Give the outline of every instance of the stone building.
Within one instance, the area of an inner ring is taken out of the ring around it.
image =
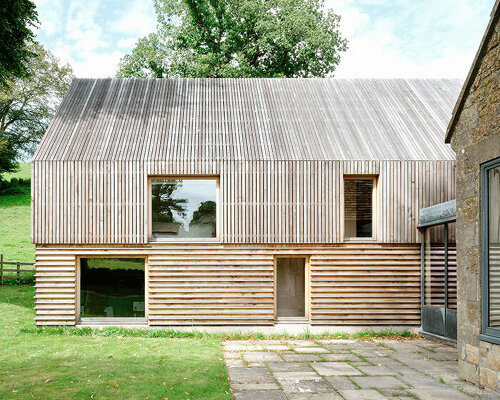
[[[446,142],[451,144],[457,155],[457,169],[456,173],[457,203],[458,325],[459,376],[469,381],[500,390],[500,86],[500,0],[497,0],[491,14],[491,18],[468,76],[456,105],[447,131]]]

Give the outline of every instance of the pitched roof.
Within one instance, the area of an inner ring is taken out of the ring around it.
[[[488,43],[494,31],[500,17],[500,0],[496,0],[495,4],[490,15],[490,20],[487,27],[480,44],[465,82],[460,93],[457,101],[453,110],[452,117],[448,125],[445,140],[446,144],[450,142],[465,102],[467,98],[476,76],[480,68],[482,60],[488,49]]]
[[[58,112],[47,131],[35,155],[35,160],[200,160],[223,159],[244,160],[443,160],[456,158],[453,152],[443,141],[446,125],[461,86],[459,80],[436,79],[137,79],[75,79]]]

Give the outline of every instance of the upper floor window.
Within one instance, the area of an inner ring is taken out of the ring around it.
[[[194,178],[186,177],[176,178],[155,178],[151,180],[152,238],[173,238],[204,239],[217,237],[218,178]]]
[[[496,343],[500,343],[500,157],[481,166],[481,225],[482,229],[481,242],[482,251],[481,255],[482,273],[482,281],[483,323],[482,330],[484,335],[496,337]]]
[[[344,179],[344,238],[374,238],[374,232],[373,219],[374,213],[374,201],[375,177],[361,177],[355,176],[351,177],[347,176]]]

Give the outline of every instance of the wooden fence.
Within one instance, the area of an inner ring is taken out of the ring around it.
[[[3,256],[4,255],[0,254],[0,285],[3,285],[5,279],[15,279],[19,281],[23,278],[28,277],[20,274],[25,273],[33,273],[34,269],[21,268],[24,266],[34,266],[35,263],[11,262],[5,262]],[[12,275],[10,274],[6,275],[5,273],[16,273]]]

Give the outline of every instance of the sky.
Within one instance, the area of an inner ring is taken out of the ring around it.
[[[494,0],[325,0],[325,5],[341,16],[341,32],[349,41],[348,50],[343,54],[334,76],[345,78],[392,78],[409,77],[432,78],[456,78],[465,79],[487,25]],[[137,39],[155,31],[156,21],[152,0],[35,0],[41,25],[37,32],[38,40],[57,56],[61,61],[70,63],[77,77],[111,77],[115,75],[121,57],[132,49]]]

